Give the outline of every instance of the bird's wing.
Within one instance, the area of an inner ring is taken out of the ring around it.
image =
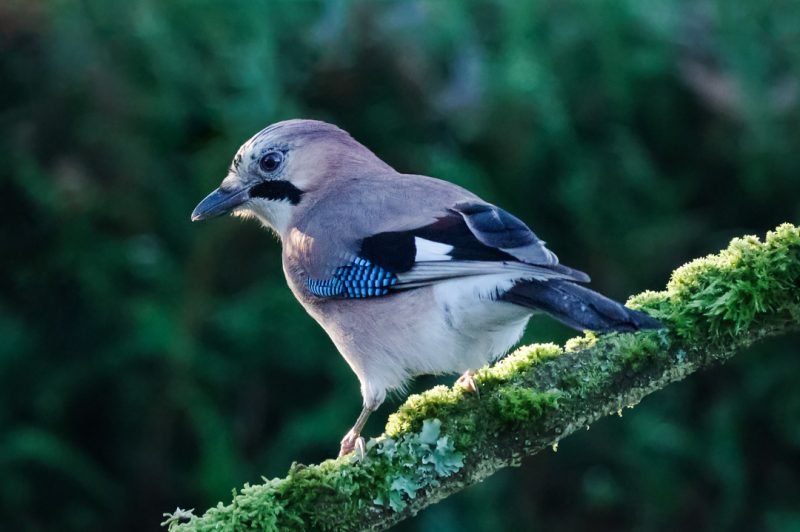
[[[588,282],[589,278],[585,273],[560,265],[556,256],[546,248],[544,243],[520,220],[498,207],[478,201],[459,202],[447,210],[432,223],[411,229],[380,232],[361,239],[356,253],[346,258],[323,279],[311,279],[306,282],[310,292],[321,297],[371,297],[387,295],[393,291],[428,285],[450,279],[473,276],[497,274],[518,274],[520,278],[544,280],[551,279],[564,279],[580,282]]]
[[[451,210],[460,215],[474,239],[489,248],[500,250],[505,253],[524,263],[545,266],[558,264],[558,257],[545,247],[545,242],[541,240],[519,219],[507,212],[493,205],[480,202],[462,202],[453,206]],[[470,241],[467,246],[473,245]]]

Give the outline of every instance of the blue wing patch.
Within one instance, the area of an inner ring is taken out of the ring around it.
[[[394,273],[390,272],[366,259],[356,257],[349,265],[338,267],[329,279],[309,279],[306,283],[308,291],[317,296],[325,297],[362,298],[384,296],[389,293],[389,288],[397,283],[398,279]]]

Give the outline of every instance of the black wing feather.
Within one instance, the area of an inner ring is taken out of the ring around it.
[[[499,249],[489,246],[478,240],[467,224],[463,216],[455,213],[443,216],[433,223],[419,228],[400,232],[385,232],[376,234],[362,240],[359,256],[396,273],[408,272],[414,265],[417,252],[415,239],[419,238],[452,246],[452,251],[448,254],[452,260],[495,261],[517,261],[515,257]]]
[[[358,257],[397,275],[399,280],[397,288],[410,285],[417,286],[448,278],[511,271],[531,272],[532,278],[561,278],[579,282],[588,282],[590,278],[586,274],[559,264],[556,256],[545,248],[545,244],[521,221],[512,215],[492,205],[474,202],[458,204],[430,224],[409,230],[378,233],[362,240]],[[417,262],[418,239],[446,245],[452,248],[440,259],[428,259]]]
[[[476,238],[487,246],[504,249],[523,247],[540,241],[531,230],[520,220],[509,213],[492,205],[481,203],[469,202],[455,205],[453,210],[462,216],[468,227]]]
[[[540,239],[519,219],[507,212],[491,204],[476,202],[464,202],[455,205],[452,210],[460,214],[477,240],[490,247],[499,249],[511,255],[517,260],[530,264],[541,265],[553,265],[558,264],[558,258],[545,247],[545,242]]]
[[[364,258],[392,272],[399,273],[408,271],[413,267],[416,255],[415,236],[413,231],[404,231],[402,232],[389,232],[379,233],[362,240],[359,256]]]

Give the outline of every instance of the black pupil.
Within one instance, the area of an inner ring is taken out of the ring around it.
[[[262,157],[260,161],[260,165],[262,169],[267,172],[274,171],[279,165],[282,159],[282,155],[277,152],[271,152]]]

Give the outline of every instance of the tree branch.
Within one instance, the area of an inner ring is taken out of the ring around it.
[[[310,466],[293,464],[285,478],[273,479],[256,486],[245,485],[229,505],[220,504],[199,517],[182,510],[165,516],[170,531],[309,529],[330,530],[383,530],[506,466],[518,465],[524,457],[556,444],[562,438],[604,416],[638,403],[643,397],[691,373],[726,360],[758,340],[800,329],[800,228],[784,223],[760,242],[755,236],[736,239],[720,254],[693,261],[675,271],[665,291],[640,293],[629,301],[630,306],[641,308],[666,323],[667,329],[630,334],[586,335],[568,341],[564,348],[549,343],[523,347],[490,368],[481,369],[476,376],[481,398],[442,385],[410,398],[389,419],[383,437],[369,441],[367,455],[360,461],[347,457]]]

